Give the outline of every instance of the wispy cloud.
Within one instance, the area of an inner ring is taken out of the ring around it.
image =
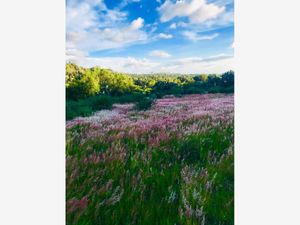
[[[133,3],[137,3],[141,1],[142,0],[124,0],[119,4],[118,8],[121,9],[128,5],[129,4]]]
[[[190,40],[193,41],[207,40],[211,40],[219,36],[218,32],[211,35],[203,35],[203,36],[196,33],[196,32],[189,31],[185,31],[183,32],[182,33],[182,34],[185,38]]]
[[[194,57],[188,58],[181,58],[162,65],[160,70],[163,72],[183,73],[223,73],[229,70],[233,70],[234,68],[233,56],[227,55],[216,55],[218,56],[213,56],[205,58]]]
[[[192,64],[203,63],[212,62],[216,62],[221,60],[230,59],[233,57],[229,55],[225,55],[221,54],[222,55],[213,56],[205,58],[195,57],[185,58],[179,59],[171,63],[174,64],[179,65]]]
[[[150,52],[149,55],[150,56],[154,57],[167,58],[172,56],[168,53],[164,51],[160,50],[154,50]]]
[[[204,22],[210,19],[213,19],[220,15],[225,9],[225,7],[223,6],[219,6],[211,3],[207,3],[206,0],[191,0],[179,1],[173,2],[169,0],[166,0],[158,9],[159,12],[161,16],[160,18],[161,22],[166,22],[171,20],[176,17],[188,17],[189,21],[194,24],[196,24]]]
[[[173,35],[170,34],[160,33],[157,35],[157,38],[162,39],[169,39],[173,38]]]
[[[71,59],[69,57],[69,61],[74,62],[82,66],[88,67],[99,66],[105,68],[109,68],[113,70],[118,72],[133,73],[150,73],[154,72],[179,73],[185,74],[190,73],[198,74],[201,73],[222,73],[234,69],[233,57],[229,55],[218,55],[214,56],[205,58],[194,57],[188,58],[182,58],[171,60],[164,62],[157,60],[144,58],[124,57],[102,57],[98,58],[90,57],[75,57]]]
[[[106,68],[114,70],[113,71],[129,73],[150,73],[156,71],[159,67],[160,63],[144,58],[141,59],[132,57],[98,57],[100,58],[92,57],[85,57],[83,58],[79,58],[71,60],[68,61],[73,62],[74,62],[79,65],[86,67],[90,67],[99,66],[103,68]]]
[[[176,23],[172,23],[170,26],[171,29],[176,29],[177,26]]]

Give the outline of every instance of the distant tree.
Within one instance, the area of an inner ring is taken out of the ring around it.
[[[66,87],[70,86],[72,83],[73,82],[77,79],[77,80],[81,78],[80,77],[85,71],[86,70],[80,67],[75,64],[71,63],[67,63],[66,66],[66,76],[65,80],[66,84]]]
[[[200,74],[202,75],[195,76],[193,77],[194,81],[203,83],[207,82],[209,75],[205,74]]]
[[[178,95],[192,93],[200,94],[201,93],[234,93],[234,71],[229,71],[221,75],[214,74],[188,75],[170,74],[132,75],[113,72],[112,70],[95,67],[89,69],[81,67],[71,63],[66,63],[66,89],[67,99],[77,100],[100,94],[113,96],[117,97],[122,95],[141,94],[162,96],[166,94],[171,94]]]
[[[159,81],[153,86],[153,89],[156,91],[167,91],[172,89],[178,86],[177,85],[177,84],[173,82]]]
[[[91,96],[96,94],[99,93],[100,89],[99,79],[98,74],[98,70],[89,70],[83,75],[80,81],[83,86],[84,92],[86,96]]]
[[[84,98],[95,95],[95,94],[99,93],[100,89],[99,79],[97,73],[99,71],[92,70],[88,70],[83,74],[81,75],[79,79],[77,79],[70,83],[68,87],[67,88],[67,98],[76,99],[74,100]]]
[[[229,86],[233,86],[234,84],[234,73],[233,71],[229,71],[227,72],[222,75],[221,82],[222,86],[229,87]]]
[[[221,78],[218,76],[214,74],[215,75],[212,75],[208,76],[207,83],[206,81],[207,86],[211,87],[218,86],[220,84]]]
[[[208,79],[209,76],[207,74],[204,74],[200,75],[200,81],[203,83],[205,83]]]

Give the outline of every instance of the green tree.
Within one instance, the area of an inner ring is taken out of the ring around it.
[[[76,99],[75,100],[84,98],[95,95],[95,94],[99,93],[100,89],[100,87],[98,75],[98,70],[86,70],[86,72],[80,76],[80,78],[73,81],[67,86],[67,98],[74,99]]]
[[[98,75],[98,70],[89,70],[83,75],[81,81],[81,85],[83,85],[84,92],[87,97],[90,96],[92,96],[98,93],[99,93],[100,89],[99,79],[97,73]]]
[[[80,79],[80,78],[84,72],[85,74],[86,69],[83,68],[78,66],[75,64],[71,63],[67,63],[66,66],[66,76],[65,80],[66,84],[66,87],[70,86],[76,80]]]
[[[226,87],[233,86],[234,84],[234,73],[233,71],[229,71],[223,74],[221,79],[222,83],[222,85]]]

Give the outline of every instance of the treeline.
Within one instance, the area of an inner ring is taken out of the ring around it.
[[[230,71],[220,75],[216,74],[186,75],[163,74],[147,75],[132,75],[114,72],[110,70],[97,67],[91,68],[83,68],[71,63],[66,65],[66,86],[67,108],[67,119],[71,119],[77,116],[86,116],[97,110],[109,108],[115,103],[135,102],[138,109],[144,109],[149,108],[154,100],[170,94],[177,96],[188,94],[221,93],[234,93],[234,72]]]

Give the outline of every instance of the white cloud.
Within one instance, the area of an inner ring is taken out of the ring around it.
[[[73,32],[67,34],[67,47],[76,48],[82,51],[87,51],[85,52],[93,51],[120,48],[134,43],[146,41],[148,38],[146,33],[140,30],[135,30],[130,26],[125,27],[115,28],[94,29],[89,31]]]
[[[143,19],[140,17],[138,18],[137,19],[132,21],[131,23],[131,27],[133,30],[137,30],[143,27],[144,23],[144,19]]]
[[[183,27],[184,28],[188,26],[189,24],[181,21],[177,23],[178,28],[179,27]]]
[[[189,31],[186,31],[182,32],[182,35],[186,38],[192,41],[208,40],[211,40],[217,37],[218,37],[219,34],[217,33],[215,33],[211,35],[207,35],[203,36],[199,35],[195,32]]]
[[[227,71],[235,69],[234,68],[233,56],[223,55],[217,55],[219,56],[214,56],[206,58],[200,58],[196,57],[192,58],[183,58],[173,61],[168,64],[161,66],[160,72],[164,72],[183,73],[194,73],[192,74],[201,73],[209,73],[207,74],[216,73],[223,73]]]
[[[199,24],[204,22],[208,20],[217,18],[223,11],[224,13],[225,7],[223,6],[219,6],[212,3],[207,3],[206,0],[194,0],[176,1],[174,4],[171,0],[166,0],[158,9],[158,10],[160,14],[160,18],[161,22],[166,22],[171,20],[176,17],[188,17],[191,24]]]
[[[70,0],[67,2],[66,13],[66,48],[77,49],[85,52],[119,48],[140,42],[144,42],[148,40],[148,36],[146,32],[140,29],[144,26],[144,20],[140,17],[134,20],[130,23],[127,22],[127,14],[118,10],[119,9],[112,10],[108,9],[102,1],[103,0],[88,0],[84,2],[81,2],[77,0]]]
[[[145,58],[140,59],[131,57],[103,57],[99,58],[91,57],[85,57],[78,52],[72,55],[72,57],[69,57],[67,61],[74,62],[79,65],[87,67],[99,66],[103,68],[109,68],[113,70],[113,71],[129,73],[157,73],[161,72],[170,73],[180,73],[185,74],[190,73],[194,74],[205,73],[222,73],[234,69],[233,57],[228,55],[219,55],[206,58],[192,57],[194,58],[183,58],[162,62],[159,60],[156,61]],[[75,55],[79,55],[76,57]]]
[[[169,39],[173,38],[173,35],[169,34],[159,33],[157,36],[158,38],[163,39]]]
[[[145,71],[148,70],[153,67],[158,65],[158,63],[151,61],[145,58],[143,59],[138,59],[131,57],[129,57],[125,59],[125,62],[124,67],[126,68],[130,68],[128,69],[133,70],[133,72],[137,70],[141,70],[141,69]]]
[[[77,63],[79,65],[88,67],[95,66],[100,66],[104,68],[110,68],[115,71],[131,73],[144,73],[159,72],[182,73],[221,73],[233,68],[233,61],[232,57],[224,55],[206,58],[186,58],[176,59],[170,58],[170,54],[164,51],[156,50],[149,53],[153,58],[148,59],[144,58],[140,59],[131,57],[105,57],[97,58],[88,56],[88,52],[101,50],[122,48],[137,43],[143,43],[159,39],[168,39],[173,38],[172,34],[161,33],[157,34],[152,33],[156,28],[157,24],[146,25],[143,18],[137,18],[128,22],[127,12],[121,12],[120,8],[108,9],[102,0],[68,0],[66,8],[66,60]],[[165,6],[160,8],[161,17],[170,20],[176,17],[187,17],[189,23],[181,21],[171,24],[170,28],[186,27],[195,35],[186,32],[185,37],[195,40],[212,40],[216,34],[204,36],[198,35],[199,31],[197,29],[204,26],[201,20],[205,21],[205,26],[211,26],[217,24],[221,26],[233,20],[233,12],[222,13],[212,20],[215,11],[207,4],[205,0],[188,0],[174,3],[168,0],[162,5],[171,4],[174,8],[174,12],[170,11]],[[205,12],[200,15],[195,15],[202,10]],[[219,9],[222,9],[223,5],[218,5]],[[127,0],[133,2],[139,0]],[[184,4],[184,7],[176,4]],[[197,22],[197,26],[191,24]],[[148,34],[143,30],[148,30]],[[161,57],[166,59],[161,61]]]
[[[153,26],[150,31],[150,33],[152,33],[156,31],[157,29],[157,27],[155,26]]]
[[[103,57],[99,58],[91,57],[86,57],[84,58],[80,58],[69,60],[70,62],[74,62],[79,65],[86,67],[90,67],[99,66],[103,68],[107,68],[117,72],[132,73],[148,73],[155,72],[160,64],[158,63],[145,58],[143,59],[139,59],[131,57]]]
[[[122,8],[123,8],[129,4],[133,3],[137,3],[141,1],[142,0],[123,0],[118,7],[121,9]]]
[[[234,19],[234,12],[232,11],[228,11],[223,13],[217,18],[213,20],[209,20],[204,23],[205,27],[209,27],[208,28],[213,26],[217,27],[221,27],[229,25],[233,23]]]
[[[171,29],[176,29],[177,26],[176,23],[172,23],[170,26]]]
[[[73,32],[76,31],[80,31],[96,25],[96,21],[97,15],[95,11],[93,11],[91,5],[90,5],[86,3],[82,3],[78,5],[71,5],[67,6],[66,11],[66,24],[67,32],[69,31]]]
[[[153,57],[167,58],[172,56],[168,53],[164,51],[160,50],[154,50],[150,52],[149,55]]]
[[[213,3],[219,6],[225,6],[229,4],[233,4],[234,2],[234,0],[213,0]]]
[[[67,61],[70,60],[82,59],[86,57],[87,55],[86,53],[77,49],[74,49],[70,48],[66,50],[66,57]]]
[[[233,56],[221,54],[220,55],[204,58],[197,57],[183,58],[177,60],[172,63],[179,65],[194,64],[201,63],[216,62],[221,60],[233,58],[231,57]]]

